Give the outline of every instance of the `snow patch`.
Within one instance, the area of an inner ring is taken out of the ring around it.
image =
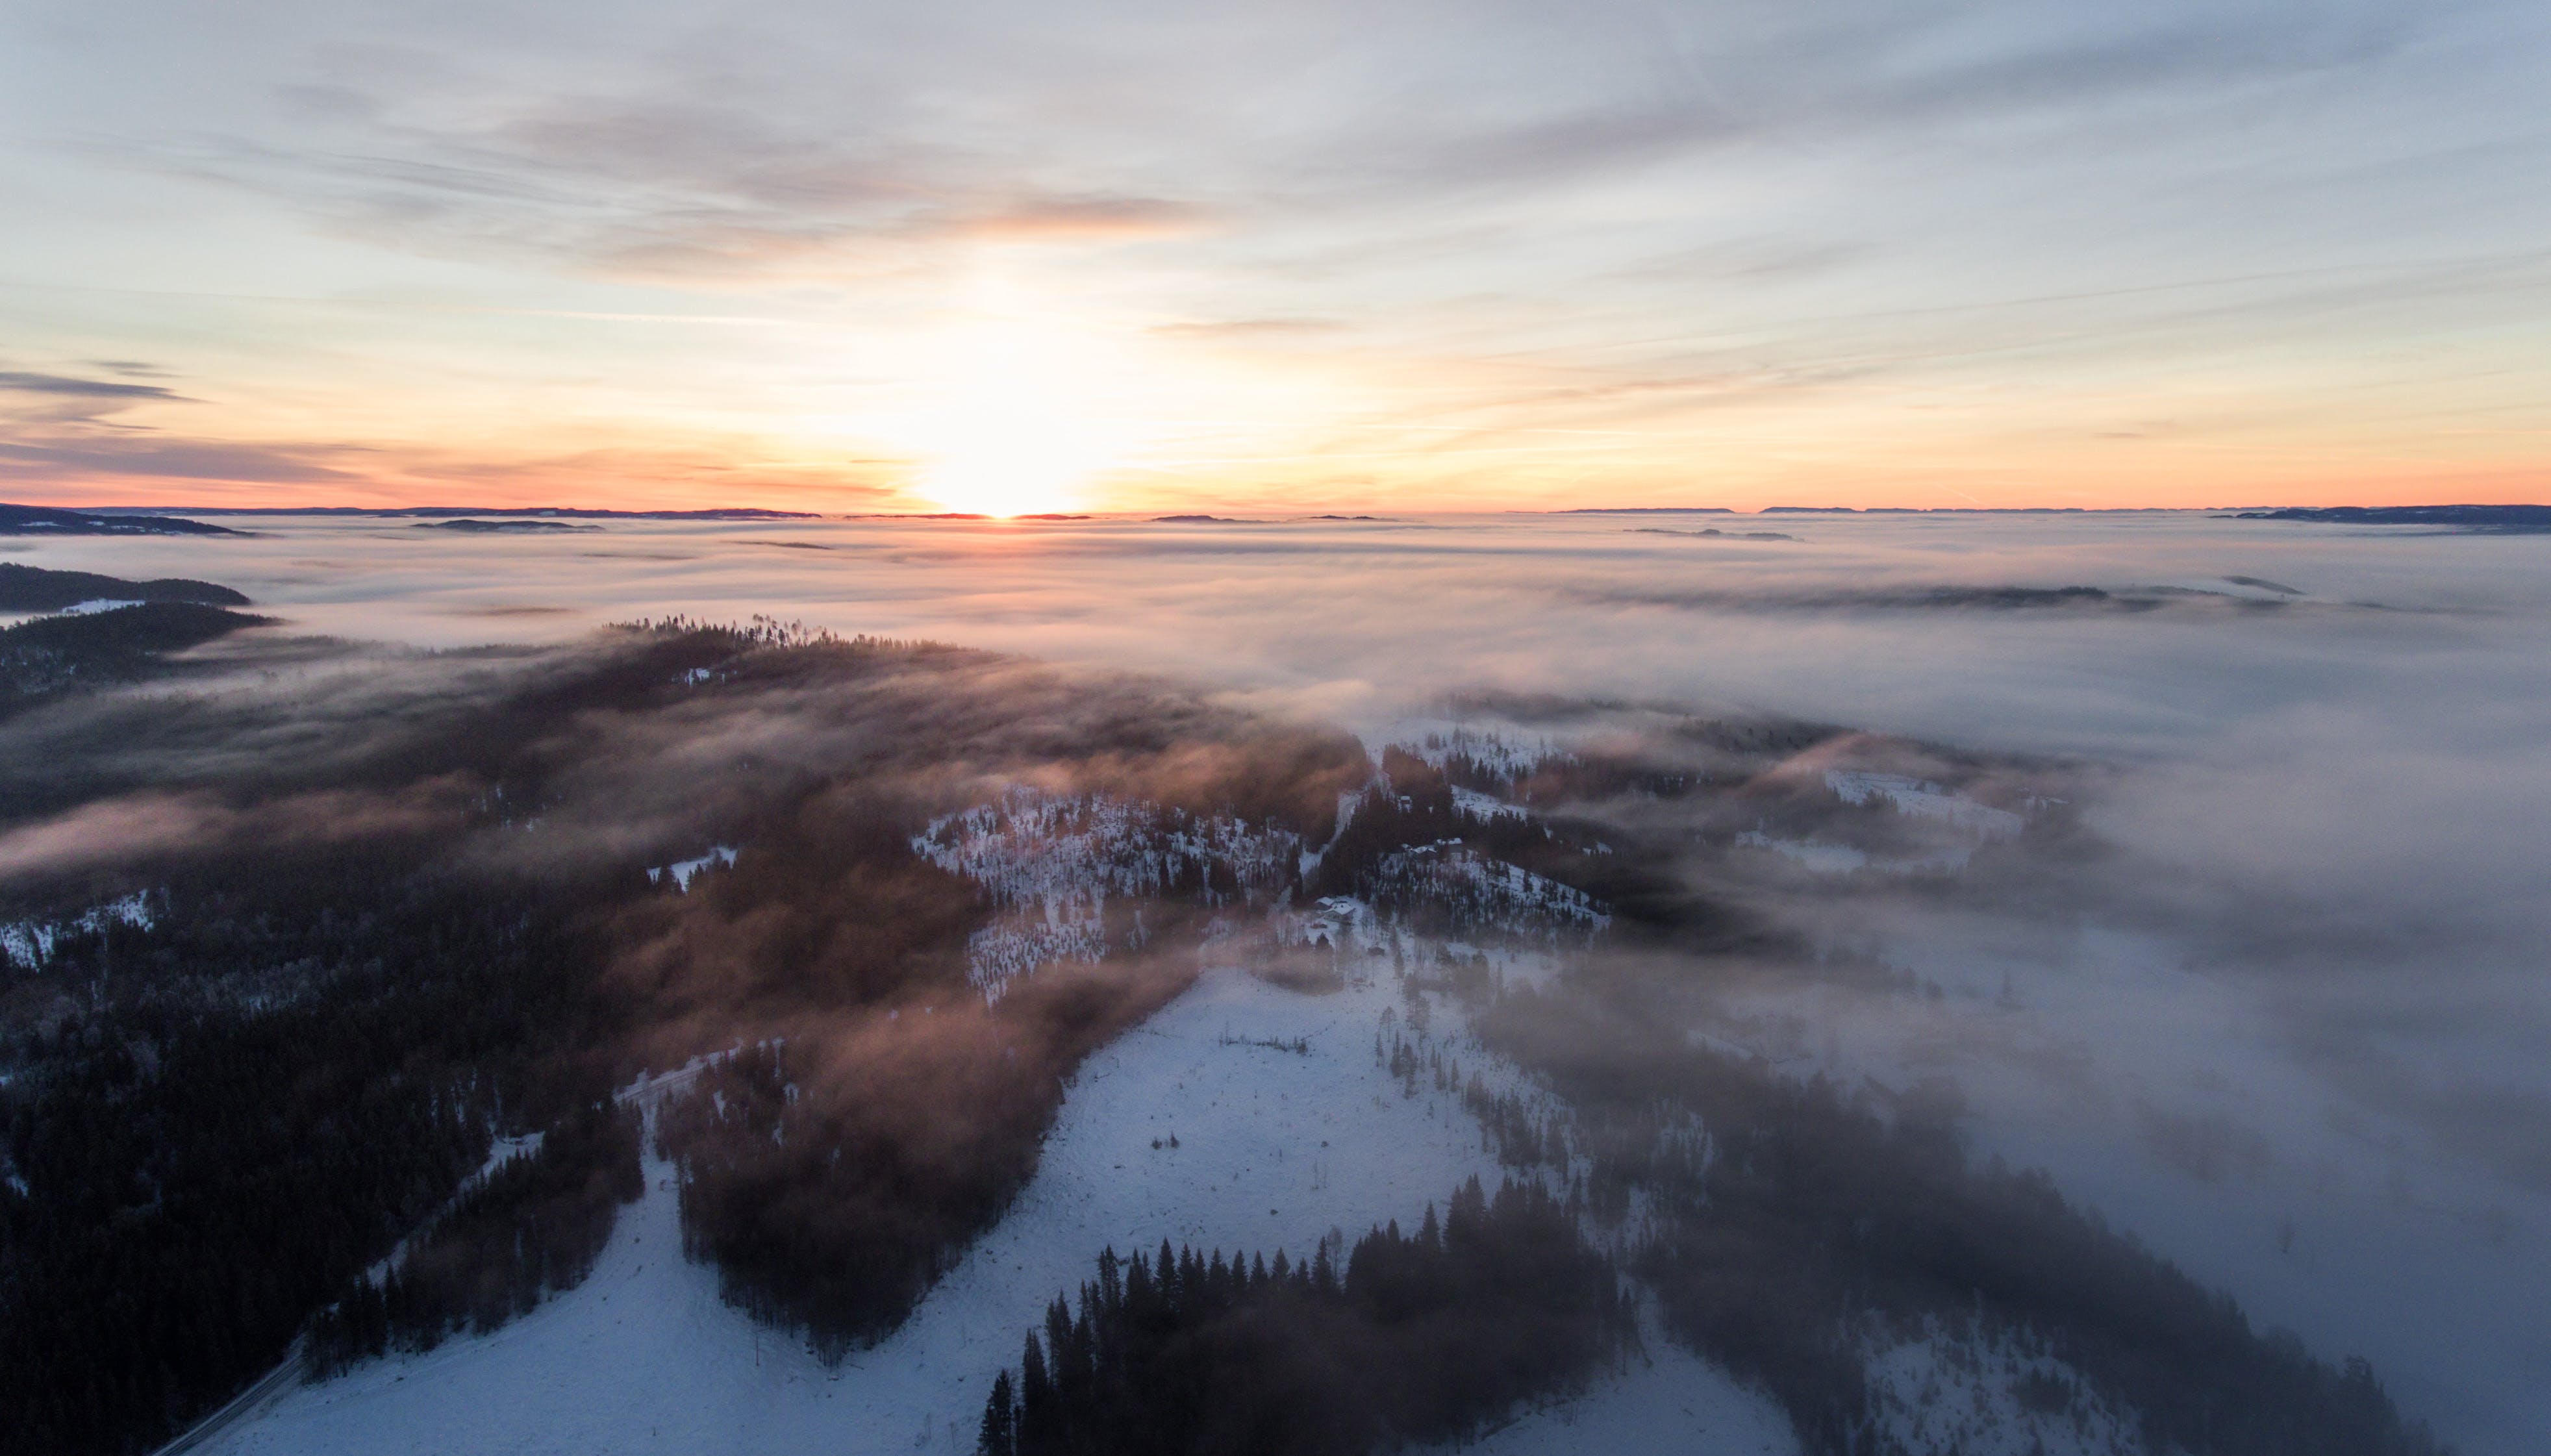
[[[1378,891],[1410,893],[1434,901],[1449,911],[1456,925],[1499,929],[1510,933],[1570,931],[1591,936],[1608,925],[1610,916],[1585,892],[1486,855],[1453,838],[1394,852],[1382,858],[1372,873]]]
[[[1455,785],[1450,789],[1455,812],[1482,823],[1491,823],[1500,818],[1511,817],[1518,820],[1526,820],[1530,817],[1528,809],[1477,790]]]
[[[1873,1350],[1867,1365],[1873,1406],[1879,1420],[1904,1450],[1955,1451],[1962,1456],[2140,1456],[2146,1449],[2137,1422],[2099,1396],[2074,1370],[2051,1357],[2031,1352],[2011,1337],[1954,1337],[1934,1326],[1921,1337]]]
[[[1385,746],[1401,750],[1439,770],[1458,758],[1510,783],[1529,777],[1544,763],[1577,763],[1577,757],[1564,744],[1545,735],[1512,735],[1474,729],[1440,720],[1405,720],[1383,739]]]
[[[1111,942],[1106,913],[1109,897],[1140,899],[1190,888],[1207,906],[1257,898],[1286,889],[1302,859],[1301,837],[1288,831],[1100,795],[1058,795],[1014,785],[996,801],[936,819],[910,842],[915,853],[936,866],[981,884],[1001,913],[969,940],[969,980],[988,999],[997,999],[1010,981],[1057,960],[1102,960]],[[1138,945],[1145,934],[1138,910],[1129,934]]]
[[[0,954],[20,970],[40,971],[51,959],[58,942],[67,937],[96,933],[115,923],[149,931],[155,923],[150,892],[138,891],[93,907],[78,916],[56,921],[23,920],[0,926]]]
[[[1940,820],[1985,839],[2009,839],[2017,837],[2026,825],[2022,815],[1986,805],[1935,783],[1902,776],[1829,769],[1823,776],[1827,787],[1846,804],[1865,805],[1875,798],[1886,799],[1898,811],[1912,816]]]

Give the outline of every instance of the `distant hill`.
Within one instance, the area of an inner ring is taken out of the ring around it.
[[[1799,539],[1786,533],[1769,532],[1754,532],[1732,533],[1713,527],[1692,531],[1651,527],[1626,528],[1629,534],[1640,534],[1684,537],[1718,537],[1733,540],[1748,540],[1793,542]]]
[[[1686,514],[1705,513],[1732,514],[1731,508],[1721,507],[1683,506],[1679,507],[1630,507],[1571,508],[1554,513],[1563,514]]]
[[[231,536],[244,534],[219,525],[172,516],[104,514],[5,503],[0,503],[0,535],[71,536],[76,535],[156,535]]]
[[[11,711],[66,690],[140,678],[163,670],[159,658],[209,642],[244,628],[270,624],[273,619],[193,602],[159,601],[87,614],[40,617],[0,631],[0,712]]]
[[[138,581],[97,573],[51,570],[0,563],[0,611],[51,612],[90,601],[174,602],[219,606],[247,606],[251,598],[231,588],[194,579],[170,578]]]
[[[411,529],[438,530],[465,533],[536,534],[601,530],[598,526],[558,520],[513,518],[494,520],[461,518],[416,522]]]
[[[441,518],[459,517],[547,517],[592,519],[646,519],[727,521],[821,519],[821,513],[745,507],[686,510],[630,510],[546,506],[515,507],[452,506],[381,507],[204,507],[192,512],[201,515],[296,515]],[[149,517],[152,513],[136,507],[128,513],[120,508],[114,519]]]
[[[2426,526],[2479,534],[2551,534],[2551,505],[2431,505],[2427,506],[2289,508],[2240,512],[2232,518],[2250,520],[2287,520],[2346,524]]]

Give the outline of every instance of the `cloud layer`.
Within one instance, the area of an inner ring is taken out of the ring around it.
[[[846,632],[931,638],[1189,682],[1208,771],[1229,774],[1227,706],[1349,725],[1375,745],[1468,722],[1563,734],[1587,701],[1610,732],[1649,733],[1684,710],[1794,715],[1929,744],[1855,743],[1853,767],[1941,778],[1980,761],[2013,784],[2075,798],[2096,846],[1986,877],[1976,897],[1831,890],[1771,864],[1733,890],[1839,956],[1876,957],[1945,989],[1926,1003],[1790,981],[1730,985],[1728,1036],[1848,1078],[1957,1078],[1990,1148],[2038,1164],[2269,1319],[2296,1324],[2331,1353],[2375,1353],[2398,1395],[2485,1449],[2520,1449],[2541,1423],[2538,1323],[2526,1300],[2551,1265],[2551,1002],[2539,949],[2551,936],[2551,733],[2540,710],[2551,647],[2551,541],[2135,512],[2127,515],[1785,517],[1786,542],[1651,535],[1619,517],[1478,516],[1254,524],[616,521],[564,540],[474,539],[361,519],[256,518],[259,535],[215,543],[68,539],[19,548],[27,561],[137,577],[184,573],[239,587],[288,626],[223,644],[244,670],[222,701],[294,705],[244,733],[138,695],[47,710],[0,728],[18,797],[70,794],[42,771],[66,743],[122,745],[115,772],[171,791],[45,812],[0,839],[0,869],[68,869],[126,849],[274,832],[185,791],[199,777],[375,751],[402,723],[541,668],[537,647],[413,658],[394,674],[279,642],[293,632],[440,648],[575,637],[611,619],[779,617]],[[703,720],[598,748],[577,791],[640,831],[682,819],[715,765],[750,759],[777,777],[860,750],[852,720],[813,697],[800,710]],[[1024,763],[1085,734],[1085,720],[1042,706],[995,726]],[[2074,587],[2152,602],[2149,610],[2079,609]],[[392,821],[439,803],[314,805]],[[1671,806],[1622,804],[1623,823],[1672,831]],[[1174,792],[1174,755],[1130,793]],[[1831,762],[1805,758],[1788,777],[1812,790]],[[585,842],[562,820],[553,838],[571,859]]]

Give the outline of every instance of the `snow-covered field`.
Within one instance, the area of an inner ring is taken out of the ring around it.
[[[976,1245],[895,1335],[834,1368],[720,1302],[714,1270],[682,1259],[669,1164],[650,1157],[647,1195],[624,1215],[587,1283],[490,1336],[457,1338],[431,1353],[376,1362],[328,1383],[294,1391],[203,1450],[347,1456],[460,1452],[943,1452],[970,1450],[984,1393],[1053,1297],[1089,1278],[1097,1251],[1177,1243],[1308,1254],[1333,1231],[1350,1240],[1384,1219],[1412,1220],[1474,1174],[1493,1187],[1499,1172],[1460,1099],[1419,1079],[1414,1096],[1374,1056],[1377,1031],[1403,1023],[1401,991],[1367,920],[1356,927],[1347,989],[1316,996],[1279,989],[1229,966],[1212,968],[1179,999],[1087,1062],[1073,1083],[1033,1181],[1005,1220]],[[1766,1403],[1652,1334],[1649,1361],[1600,1380],[1584,1399],[1526,1414],[1481,1448],[1510,1456],[1578,1450],[1767,1452],[1792,1451],[1785,1418]],[[1431,1018],[1439,1040],[1459,1037],[1451,1016]]]

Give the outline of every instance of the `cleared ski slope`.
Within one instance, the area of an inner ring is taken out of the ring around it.
[[[455,1340],[431,1353],[373,1363],[326,1384],[298,1389],[200,1448],[203,1452],[392,1456],[396,1453],[941,1453],[970,1451],[984,1394],[1053,1296],[1089,1276],[1096,1251],[1181,1242],[1306,1254],[1333,1228],[1352,1237],[1387,1218],[1413,1219],[1474,1173],[1492,1186],[1499,1173],[1456,1096],[1404,1091],[1373,1057],[1376,1028],[1402,1003],[1385,960],[1336,994],[1296,995],[1230,969],[1209,970],[1190,991],[1082,1067],[1047,1145],[1039,1172],[1007,1219],[977,1244],[893,1337],[834,1368],[720,1302],[714,1271],[682,1259],[669,1164],[650,1158],[647,1196],[628,1209],[589,1281],[492,1335]],[[1478,1448],[1510,1456],[1577,1450],[1708,1451],[1785,1456],[1795,1449],[1785,1418],[1767,1403],[1652,1335],[1652,1363],[1600,1379],[1586,1398],[1523,1416]],[[1307,1054],[1249,1044],[1305,1038]]]

